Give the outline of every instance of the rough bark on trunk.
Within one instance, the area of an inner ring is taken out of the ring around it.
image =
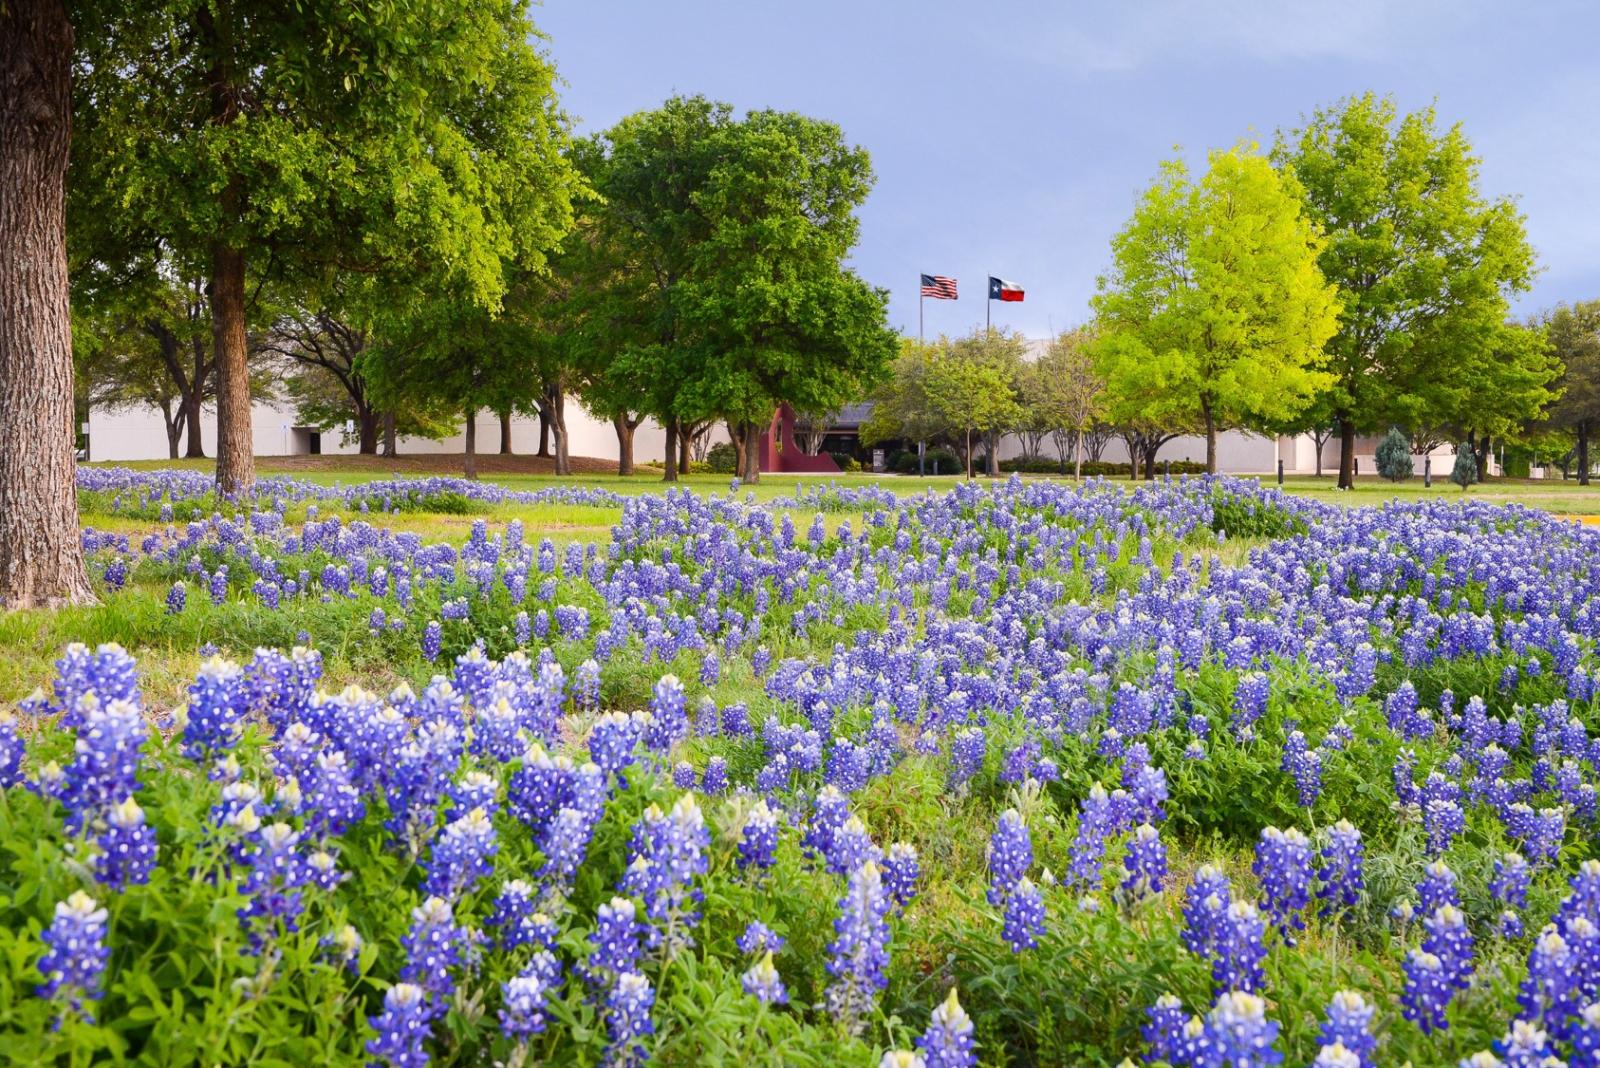
[[[1589,420],[1582,420],[1577,425],[1577,452],[1578,482],[1581,487],[1590,485],[1589,462],[1589,434],[1590,424]]]
[[[200,390],[196,389],[184,399],[183,407],[186,441],[184,456],[191,459],[205,459],[202,433],[202,399]]]
[[[1206,470],[1208,474],[1217,475],[1217,434],[1215,420],[1211,404],[1209,398],[1202,398],[1202,412],[1205,424],[1206,442]]]
[[[81,549],[75,481],[75,423],[65,226],[65,183],[71,132],[70,74],[74,31],[61,0],[7,0],[0,8],[0,603],[10,609],[92,602],[95,598]]]
[[[612,419],[618,442],[618,477],[630,476],[634,474],[634,443],[635,425],[630,419],[627,413],[622,413]]]
[[[692,435],[680,428],[678,443],[679,452],[678,461],[678,467],[680,472],[687,474],[691,472],[691,457]]]
[[[251,494],[255,482],[245,312],[245,261],[243,253],[220,241],[213,244],[211,273],[214,350],[216,354],[217,394],[217,449],[216,482],[219,493],[231,498]]]
[[[539,437],[539,444],[536,456],[543,458],[551,457],[550,448],[550,420],[548,412],[547,401],[541,399],[538,405]]]
[[[571,473],[569,439],[565,424],[564,395],[558,388],[552,388],[550,405],[552,429],[555,447],[555,474],[568,477]]]
[[[759,484],[761,475],[759,450],[757,446],[759,435],[758,424],[752,421],[745,421],[740,424],[744,446],[739,453],[741,464],[741,481],[746,484]]]
[[[169,450],[169,459],[175,461],[179,459],[180,447],[184,424],[184,413],[181,404],[175,411],[169,402],[163,401],[161,408]]]
[[[469,408],[465,414],[464,443],[464,476],[468,479],[477,479],[476,452],[476,411]]]
[[[379,423],[378,414],[369,407],[357,402],[358,453],[362,455],[374,455],[377,450]]]
[[[1347,416],[1340,416],[1338,420],[1338,431],[1340,442],[1340,451],[1338,487],[1342,489],[1350,489],[1354,487],[1354,469],[1355,427],[1352,419]]]
[[[666,440],[664,458],[664,471],[663,482],[678,482],[677,454],[678,436],[678,421],[670,418],[665,421]]]
[[[991,432],[985,435],[986,453],[986,474],[990,477],[996,477],[1000,474],[998,452],[1000,436],[997,432]]]
[[[1082,471],[1084,435],[1081,431],[1076,437],[1074,475],[1076,481],[1082,482]]]
[[[730,441],[735,453],[735,473],[741,475],[745,471],[746,451],[753,443],[746,435],[744,429],[748,425],[754,425],[731,420],[726,423]]]
[[[512,455],[512,424],[510,412],[501,412],[499,416],[500,441],[499,448],[500,455]]]
[[[383,427],[383,433],[382,456],[390,458],[397,456],[397,419],[396,414],[393,410],[384,412],[382,417]]]
[[[1488,461],[1492,454],[1492,437],[1486,433],[1479,443],[1475,453],[1475,457],[1477,473],[1477,479],[1480,484],[1486,481],[1488,474]]]

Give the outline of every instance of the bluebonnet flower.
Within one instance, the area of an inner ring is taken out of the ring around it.
[[[751,921],[736,943],[741,952],[748,954],[754,954],[766,952],[775,953],[783,948],[785,940],[760,921]]]
[[[606,998],[606,1023],[610,1042],[605,1063],[611,1068],[633,1068],[648,1060],[648,1050],[641,1039],[655,1031],[650,1017],[655,995],[648,978],[636,972],[627,972],[618,976]]]
[[[629,848],[629,865],[618,887],[642,900],[653,927],[647,932],[649,945],[654,946],[660,937],[665,936],[671,953],[690,942],[685,928],[695,925],[700,915],[694,909],[702,894],[692,886],[693,880],[706,872],[709,838],[704,819],[692,794],[683,794],[668,815],[652,803],[635,825]]]
[[[916,895],[921,873],[920,860],[916,849],[908,843],[892,843],[881,863],[884,886],[897,906],[903,909],[909,905]]]
[[[432,1002],[441,1001],[455,991],[455,980],[451,973],[471,962],[474,947],[471,935],[465,927],[456,923],[450,903],[439,897],[430,897],[412,911],[412,925],[402,940],[406,962],[401,971],[401,981],[418,984]]]
[[[0,791],[17,784],[22,780],[21,765],[25,750],[25,745],[19,734],[17,717],[8,711],[0,709]]]
[[[644,740],[647,747],[655,752],[666,753],[675,744],[688,737],[689,731],[684,690],[676,676],[669,674],[661,677],[653,686],[650,707],[651,718],[644,732]]]
[[[779,831],[777,817],[767,805],[764,799],[758,799],[745,819],[738,846],[741,865],[765,870],[773,866]]]
[[[1312,873],[1312,851],[1306,836],[1295,828],[1284,830],[1269,826],[1261,833],[1252,870],[1260,879],[1264,909],[1286,936],[1291,929],[1300,929],[1305,925],[1301,913],[1309,902]]]
[[[1448,850],[1455,837],[1465,830],[1465,814],[1456,800],[1445,798],[1431,798],[1424,803],[1422,811],[1423,822],[1426,835],[1426,850],[1431,855],[1437,856]]]
[[[502,985],[503,1006],[499,1015],[502,1033],[521,1042],[545,1030],[548,1022],[546,1010],[550,993],[560,980],[561,968],[560,961],[547,951],[538,952],[523,971]]]
[[[773,961],[773,953],[769,950],[749,969],[742,975],[741,982],[745,992],[763,1002],[771,1004],[783,1004],[787,1002],[788,995]]]
[[[890,905],[876,864],[868,861],[850,876],[848,889],[839,902],[840,914],[834,924],[836,937],[829,945],[828,973],[834,980],[827,989],[826,1000],[829,1011],[854,1034],[876,1001],[877,995],[887,984],[886,973],[890,934],[886,918]]]
[[[1144,823],[1136,829],[1130,841],[1125,858],[1126,877],[1123,883],[1123,890],[1136,900],[1148,895],[1160,893],[1163,888],[1167,872],[1167,855],[1158,831],[1150,823]]]
[[[1225,936],[1224,924],[1231,899],[1231,885],[1226,875],[1214,865],[1204,864],[1197,870],[1185,892],[1185,899],[1182,910],[1186,925],[1181,936],[1185,946],[1193,953],[1206,957],[1212,956],[1216,947]]]
[[[983,731],[976,727],[966,727],[956,733],[951,742],[949,783],[952,788],[959,788],[970,780],[981,770],[985,756],[987,741]]]
[[[1071,850],[1071,876],[1074,881],[1093,885],[1099,882],[1105,849],[1105,839],[1113,825],[1113,807],[1111,799],[1102,785],[1096,781],[1081,805],[1077,830]]]
[[[1266,953],[1265,942],[1266,923],[1254,905],[1247,901],[1234,901],[1228,905],[1220,929],[1220,935],[1212,951],[1212,975],[1220,988],[1253,992],[1261,989],[1265,979],[1263,965]]]
[[[493,870],[492,859],[498,848],[493,824],[484,808],[477,807],[448,825],[433,845],[431,856],[426,866],[427,875],[423,883],[424,894],[445,899],[454,899],[470,891],[479,880],[488,876]]]
[[[247,708],[249,695],[244,672],[238,664],[214,655],[203,663],[195,680],[188,690],[187,720],[183,733],[185,755],[195,759],[210,756],[231,748],[237,740],[240,719]]]
[[[687,761],[680,761],[674,766],[672,779],[674,786],[683,790],[689,790],[695,788],[697,776],[693,765]]]
[[[539,847],[546,859],[539,875],[556,883],[565,883],[573,878],[586,852],[595,828],[603,815],[607,795],[604,775],[596,765],[589,763],[575,770],[566,804],[558,810],[539,836]]]
[[[1234,707],[1232,723],[1236,732],[1242,733],[1250,729],[1266,710],[1270,694],[1270,681],[1264,673],[1251,672],[1239,676],[1235,690]]]
[[[715,796],[724,793],[728,788],[729,781],[726,759],[720,756],[712,756],[707,761],[706,768],[701,781],[701,789],[708,795]]]
[[[1295,781],[1299,802],[1303,807],[1311,808],[1320,794],[1322,773],[1322,760],[1320,752],[1309,747],[1303,731],[1295,730],[1289,733],[1284,746],[1281,765],[1281,769],[1289,773]]]
[[[391,987],[385,994],[383,1013],[370,1019],[377,1036],[366,1044],[367,1052],[396,1068],[424,1068],[430,1061],[424,1046],[430,1033],[433,1013],[423,989],[411,983],[401,982]]]
[[[1003,930],[1003,936],[1014,953],[1033,948],[1045,930],[1045,907],[1039,889],[1025,876],[1012,889],[1005,903]]]
[[[1457,878],[1454,872],[1442,861],[1433,861],[1425,868],[1423,878],[1417,887],[1419,895],[1421,912],[1430,915],[1445,903],[1460,907],[1460,898],[1456,887]]]
[[[93,1018],[84,1005],[85,1000],[97,1000],[101,995],[100,983],[110,951],[104,944],[107,931],[107,911],[83,891],[76,891],[65,900],[56,904],[52,922],[41,935],[47,950],[37,966],[47,981],[36,988],[37,995],[48,1000],[63,996],[69,1011]]]
[[[1324,1048],[1338,1045],[1348,1051],[1355,1059],[1349,1063],[1355,1068],[1377,1068],[1375,1056],[1377,1041],[1370,1031],[1377,1010],[1357,992],[1347,990],[1336,993],[1329,1005],[1326,1018],[1318,1038]]]
[[[590,657],[580,664],[574,675],[573,694],[576,706],[582,710],[591,710],[598,708],[600,696],[600,669],[597,661]]]
[[[1412,949],[1402,964],[1405,980],[1401,999],[1403,1016],[1415,1023],[1426,1035],[1447,1028],[1445,1011],[1454,993],[1440,957],[1421,949]]]
[[[977,1063],[973,1022],[960,1004],[956,988],[952,987],[946,999],[933,1010],[928,1028],[917,1038],[916,1045],[922,1055],[927,1068],[975,1068]]]
[[[587,964],[591,980],[603,986],[616,976],[634,970],[641,952],[640,932],[641,926],[636,919],[637,911],[633,902],[623,897],[613,897],[610,902],[601,904],[598,909],[596,929],[589,936],[593,948]]]
[[[96,880],[118,891],[131,884],[145,884],[156,862],[157,846],[155,833],[146,823],[144,812],[130,796],[112,808],[106,816],[107,826],[97,840],[99,851],[93,863]]]
[[[139,707],[128,700],[115,700],[102,704],[90,693],[77,703],[80,719],[73,759],[62,773],[58,796],[69,812],[68,828],[74,831],[136,791],[141,746],[148,733]]]
[[[442,641],[442,628],[440,622],[435,619],[427,623],[423,629],[421,641],[421,652],[424,659],[430,663],[436,660],[441,651]]]
[[[839,875],[847,875],[868,860],[881,861],[881,852],[872,840],[863,822],[852,814],[832,836],[824,859],[827,870]]]
[[[1265,1002],[1254,994],[1230,990],[1220,995],[1206,1020],[1205,1032],[1210,1048],[1206,1063],[1237,1068],[1263,1068],[1282,1063],[1283,1055],[1273,1047],[1279,1027],[1265,1017]]]
[[[360,955],[365,943],[353,925],[345,924],[332,934],[323,938],[320,945],[325,949],[331,950],[331,962],[355,975],[360,974]]]
[[[172,615],[180,614],[185,610],[187,598],[187,590],[184,582],[180,579],[174,582],[165,598],[165,607],[167,614]]]
[[[1364,848],[1360,833],[1348,820],[1341,819],[1327,830],[1325,842],[1319,854],[1320,865],[1317,870],[1318,885],[1317,895],[1323,901],[1322,916],[1355,906],[1364,887]]]
[[[537,910],[535,892],[531,885],[520,879],[507,880],[495,900],[485,926],[498,931],[499,946],[505,951],[524,945],[535,945],[548,950],[554,947],[557,930],[550,918]]]
[[[1028,829],[1016,809],[1008,809],[1000,816],[989,846],[990,887],[986,895],[991,905],[1002,906],[1008,899],[1013,889],[1026,874],[1033,860],[1031,838]]]
[[[1493,875],[1489,884],[1489,890],[1496,900],[1517,909],[1526,908],[1527,896],[1531,881],[1531,868],[1521,855],[1516,853],[1507,853],[1494,861]]]
[[[1188,1019],[1180,999],[1171,994],[1163,994],[1146,1010],[1147,1022],[1142,1029],[1142,1035],[1150,1047],[1150,1060],[1165,1061],[1174,1065],[1187,1065],[1193,1063],[1185,1033]],[[1203,1027],[1197,1017],[1195,1025]]]

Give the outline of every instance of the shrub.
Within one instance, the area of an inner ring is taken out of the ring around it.
[[[941,448],[926,449],[923,459],[927,474],[934,474],[937,464],[937,474],[948,474],[961,471],[960,459],[952,450]],[[916,475],[919,471],[918,455],[915,450],[909,450],[897,454],[889,465],[890,469],[902,474]]]
[[[1471,448],[1464,442],[1457,445],[1454,464],[1450,474],[1450,479],[1465,491],[1469,485],[1477,480],[1477,468],[1476,459]]]
[[[832,453],[832,457],[839,468],[841,472],[854,472],[860,470],[861,466],[854,456],[848,453]]]
[[[729,474],[735,473],[737,465],[737,454],[733,444],[726,442],[720,442],[711,446],[706,455],[705,466],[710,473]]]
[[[1413,473],[1413,464],[1409,440],[1398,428],[1392,427],[1387,433],[1377,447],[1375,460],[1378,473],[1384,478],[1393,482],[1399,482],[1410,478]]]

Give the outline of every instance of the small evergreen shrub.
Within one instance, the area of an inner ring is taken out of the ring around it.
[[[1378,473],[1384,478],[1392,482],[1399,482],[1409,479],[1413,473],[1413,464],[1409,440],[1398,428],[1392,427],[1378,445],[1375,456]]]
[[[737,454],[733,445],[728,442],[720,442],[711,446],[706,454],[705,467],[709,472],[719,474],[735,474],[737,463]]]
[[[1477,480],[1477,468],[1476,459],[1470,447],[1465,443],[1459,443],[1456,449],[1455,460],[1450,475],[1451,481],[1458,485],[1465,491],[1469,485]]]

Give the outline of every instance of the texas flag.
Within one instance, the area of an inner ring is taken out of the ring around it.
[[[1020,302],[1024,300],[1024,290],[1019,284],[1003,279],[991,276],[989,280],[989,288],[988,299],[1009,302]]]

